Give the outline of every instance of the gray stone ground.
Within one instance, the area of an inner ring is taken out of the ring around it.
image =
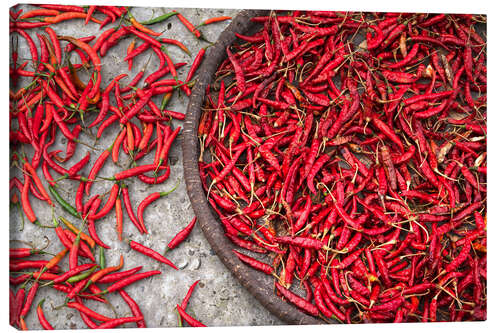
[[[176,304],[181,302],[190,285],[196,280],[201,279],[188,307],[187,311],[209,326],[262,325],[274,325],[282,323],[271,314],[246,291],[222,264],[205,239],[200,228],[196,226],[188,240],[167,255],[181,270],[175,271],[169,267],[130,250],[125,242],[119,242],[115,229],[115,216],[113,212],[97,223],[97,231],[103,241],[112,247],[105,252],[108,265],[115,265],[123,252],[125,259],[125,270],[142,264],[144,271],[158,269],[163,273],[125,288],[139,304],[149,327],[171,327],[177,325]],[[170,153],[171,177],[163,185],[149,186],[137,180],[127,180],[134,208],[150,193],[170,189],[179,181],[179,186],[174,193],[155,202],[145,211],[145,220],[150,235],[140,235],[124,213],[124,237],[138,241],[162,253],[170,239],[191,220],[194,215],[187,195],[183,177],[181,143],[179,135]],[[69,308],[53,309],[64,302],[63,294],[50,288],[42,288],[37,295],[33,305],[46,298],[44,307],[47,318],[56,329],[71,329],[86,328],[77,311]],[[46,242],[46,236],[50,241],[48,252],[57,253],[61,248],[54,231],[33,226],[26,220],[23,232],[19,210],[13,209],[10,213],[10,239],[32,242],[37,247],[42,247]],[[156,31],[165,30],[162,37],[175,38],[184,42],[194,56],[206,43],[197,40],[174,16],[166,22],[153,26]],[[128,72],[127,67],[121,60],[125,55],[130,38],[110,50],[103,61],[103,86],[107,85],[115,75]],[[53,27],[58,34],[80,37],[98,34],[98,25],[90,22],[86,27],[82,19],[60,23]],[[131,316],[130,309],[116,293],[107,297],[116,311],[115,315],[110,307],[93,301],[85,301],[88,306],[103,314],[110,316]],[[239,10],[221,9],[177,9],[192,22],[197,23],[211,17],[223,15],[235,16]],[[91,163],[82,171],[86,175],[98,155],[111,144],[119,126],[109,128],[96,145],[97,152],[92,152]],[[152,53],[148,73],[156,68],[158,60],[151,51],[134,59],[134,66],[128,78],[122,80],[122,85],[129,81],[144,65]],[[32,197],[33,208],[42,224],[51,224],[52,211],[49,206]],[[135,8],[131,11],[140,22],[172,10],[168,8]],[[61,180],[61,193],[67,201],[73,203],[78,182]],[[208,40],[215,41],[220,33],[230,22],[226,22],[200,28]],[[175,94],[168,108],[185,113],[187,97]],[[169,46],[168,50],[174,62],[193,61],[175,46]],[[106,193],[111,187],[112,183],[106,181],[94,184],[91,195]],[[26,321],[30,329],[41,328],[33,307]],[[22,39],[19,45],[19,63],[30,58],[27,46]],[[100,176],[111,176],[118,168],[109,160],[100,172]],[[67,165],[71,165],[84,156],[89,148],[80,145],[74,156]],[[78,225],[79,221],[70,217],[56,204],[55,216],[65,216]],[[60,134],[54,146],[65,151],[66,139]],[[80,134],[84,141],[92,145],[94,141],[88,134]],[[178,70],[181,78],[186,77],[188,66]],[[127,160],[122,151],[119,162],[122,168]],[[42,33],[42,28],[30,32],[38,46],[35,31]],[[20,176],[19,171],[13,166],[10,174]],[[34,7],[25,5],[18,7],[27,10]],[[73,62],[79,62],[77,55],[73,53]],[[10,244],[19,248],[19,242]],[[123,327],[135,327],[132,323]],[[67,269],[67,258],[63,267]],[[183,124],[175,121],[175,126]],[[27,148],[30,157],[32,152]]]

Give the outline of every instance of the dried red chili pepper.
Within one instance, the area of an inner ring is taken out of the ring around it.
[[[141,244],[134,241],[129,241],[129,245],[132,249],[156,260],[166,264],[177,270],[179,269],[169,260],[157,252]]]
[[[181,243],[187,238],[193,229],[195,224],[197,220],[196,215],[187,226],[182,230],[178,233],[176,235],[167,245],[167,248],[171,250],[178,246]]]

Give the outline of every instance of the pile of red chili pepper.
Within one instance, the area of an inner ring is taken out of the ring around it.
[[[14,176],[10,179],[11,202],[19,207],[30,222],[55,233],[60,243],[60,252],[47,261],[48,253],[32,247],[10,248],[10,324],[26,330],[25,319],[40,288],[52,288],[67,295],[63,306],[76,309],[88,328],[110,328],[133,322],[139,327],[147,327],[138,305],[123,289],[131,284],[162,272],[157,270],[141,272],[142,266],[123,271],[124,258],[115,266],[105,267],[105,250],[111,247],[101,240],[96,230],[96,224],[105,217],[115,213],[117,238],[122,241],[124,218],[123,205],[128,217],[139,233],[148,233],[144,213],[150,204],[174,190],[150,193],[137,206],[130,200],[128,179],[138,179],[147,185],[163,184],[170,177],[169,152],[182,127],[173,128],[172,119],[183,120],[185,114],[166,109],[173,92],[180,91],[189,96],[195,73],[203,58],[205,47],[195,57],[183,82],[175,71],[188,63],[174,63],[164,45],[173,44],[190,53],[181,41],[159,37],[163,34],[149,28],[174,16],[198,38],[203,38],[198,28],[205,25],[226,20],[231,17],[217,17],[208,20],[196,27],[176,10],[144,22],[137,22],[129,8],[112,6],[39,5],[37,9],[26,11],[11,9],[10,14],[10,31],[12,38],[10,108],[11,165],[22,171],[22,180]],[[131,69],[135,57],[146,52],[159,59],[159,66],[152,73],[146,72],[146,65],[128,84],[121,84],[127,77],[126,71],[115,76],[108,85],[103,83],[104,57],[109,50],[124,40],[131,41],[123,60]],[[58,34],[54,25],[65,20],[75,20],[77,25],[99,23],[102,27],[116,21],[115,26],[95,36],[76,38]],[[90,309],[89,300],[110,304],[104,294],[118,292],[130,308],[131,316],[110,318]],[[174,263],[156,251],[133,240],[126,239],[131,249],[177,269]],[[99,172],[107,162],[122,166],[119,159],[122,150],[128,160],[125,167],[111,177],[100,176]],[[41,221],[32,207],[32,199],[46,202],[47,209],[53,209],[52,221]],[[167,246],[166,252],[175,248],[188,237],[196,222],[195,217]],[[104,136],[113,136],[113,143],[101,153],[87,142],[89,137],[97,140]],[[61,195],[63,180],[78,185],[72,204]],[[27,43],[32,58],[19,64],[18,44]],[[180,307],[179,314],[189,324],[198,325],[185,311],[192,289]],[[36,310],[41,326],[46,329],[53,328],[43,314],[43,299]],[[66,152],[50,148],[61,134],[67,141]],[[57,205],[80,224],[75,224],[62,216],[56,217],[53,208]],[[76,149],[88,149],[84,157],[76,162],[73,157]],[[80,63],[71,63],[71,53],[79,55]],[[68,257],[68,269],[61,266]],[[157,104],[155,96],[160,96],[161,105]],[[33,256],[45,256],[43,260]]]
[[[480,15],[295,11],[291,12],[271,12],[269,16],[253,18],[257,33],[245,35],[237,34],[237,42],[227,48],[227,58],[219,66],[204,103],[198,133],[201,149],[199,169],[209,202],[218,215],[227,236],[236,246],[235,255],[252,268],[273,276],[276,293],[301,311],[329,322],[352,323],[461,321],[486,319],[486,66],[485,17]]]

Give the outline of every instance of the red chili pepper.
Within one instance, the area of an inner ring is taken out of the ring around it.
[[[9,258],[11,259],[15,259],[24,258],[34,254],[44,253],[43,251],[39,249],[27,248],[10,248],[9,251]]]
[[[146,104],[151,98],[153,94],[153,90],[149,89],[144,95],[120,120],[120,124],[124,124],[127,122],[137,114]]]
[[[27,161],[24,166],[26,170],[31,176],[35,185],[45,199],[49,205],[53,206],[54,205],[51,200],[50,197],[44,187],[34,168]]]
[[[18,324],[20,319],[22,319],[19,315],[23,305],[24,304],[25,294],[26,291],[24,285],[19,288],[14,297],[14,307],[12,310],[13,316],[13,320],[15,324]]]
[[[251,257],[245,255],[235,250],[233,250],[233,252],[240,260],[248,265],[253,268],[263,272],[270,275],[274,272],[274,268],[269,265],[259,261]]]
[[[159,40],[163,43],[164,43],[177,46],[178,47],[184,52],[188,55],[191,56],[191,53],[187,47],[180,41],[175,39],[163,38]],[[194,63],[194,61],[192,65],[191,63],[191,67],[192,67]]]
[[[95,319],[101,321],[107,322],[113,320],[112,318],[102,315],[87,307],[82,304],[75,302],[69,302],[66,304],[69,308],[73,308],[79,311],[84,313],[90,317]]]
[[[105,293],[110,293],[121,289],[137,281],[154,275],[161,274],[161,272],[159,271],[150,271],[141,273],[126,277],[114,283],[102,292]],[[101,281],[102,283],[102,278]]]
[[[75,268],[78,264],[78,252],[80,244],[81,235],[79,232],[78,234],[73,242],[72,246],[70,250],[69,259],[69,264],[70,270]]]
[[[156,260],[166,264],[177,270],[179,269],[169,260],[157,252],[141,244],[134,241],[129,241],[129,244],[132,249]]]
[[[232,19],[232,17],[228,16],[219,16],[217,17],[213,17],[206,20],[201,23],[200,26],[203,25],[207,25],[224,21]]]
[[[232,52],[231,52],[229,47],[226,47],[226,52],[230,61],[232,65],[236,76],[237,86],[240,92],[246,91],[245,90],[246,86],[246,82],[244,76],[243,70],[235,57]]]
[[[24,184],[22,189],[21,198],[21,202],[23,210],[29,221],[36,224],[39,223],[35,214],[33,211],[31,204],[29,200],[29,193],[31,178],[27,175],[29,174],[25,173],[24,180]]]
[[[175,186],[172,190],[165,192],[155,192],[147,196],[139,205],[137,211],[137,215],[139,223],[144,231],[146,234],[147,232],[146,228],[145,226],[143,214],[144,214],[144,210],[153,202],[160,198],[169,194],[177,188]]]
[[[29,11],[21,15],[18,19],[21,20],[34,17],[41,16],[51,16],[58,15],[60,12],[58,10],[46,9],[36,9]]]
[[[24,318],[20,317],[22,318],[19,318],[19,325],[22,331],[23,330],[25,331],[28,330],[28,328],[25,322]]]
[[[52,283],[56,284],[64,282],[69,278],[76,275],[88,270],[91,269],[97,265],[92,263],[90,264],[83,264],[74,268],[74,269],[68,271],[58,277],[54,279],[53,279]]]
[[[67,230],[63,230],[66,240],[61,239],[64,245],[68,245],[66,249],[71,249],[72,246],[75,242],[77,236],[69,230],[65,229]],[[82,256],[84,256],[95,262],[95,259],[89,247],[85,243],[81,243],[79,244],[80,248],[77,255]]]
[[[161,35],[161,33],[156,32],[146,27],[140,23],[133,17],[129,11],[128,10],[128,15],[130,23],[138,30],[149,35],[157,37]]]
[[[135,35],[144,41],[150,44],[150,45],[161,49],[162,47],[161,43],[159,41],[145,33],[136,29],[136,28],[132,26],[128,26],[123,28],[126,30],[126,31]]]
[[[196,71],[199,67],[203,60],[206,50],[206,48],[201,48],[200,50],[193,61],[186,77],[185,81],[187,82],[191,81]]]
[[[381,121],[379,117],[373,114],[372,119],[373,123],[380,131],[391,139],[398,147],[401,151],[402,152],[404,151],[404,147],[403,144],[397,135],[387,124],[382,121]]]
[[[165,140],[161,152],[160,150],[158,166],[162,165],[164,160],[168,158],[169,151],[173,142],[177,136],[181,129],[180,125],[173,131],[171,135],[167,136],[165,136]]]
[[[186,309],[190,298],[196,286],[199,282],[201,280],[198,280],[194,282],[190,287],[182,302],[180,307],[184,310]],[[179,325],[182,326],[182,320],[183,319],[179,318]]]
[[[283,295],[287,300],[306,312],[313,316],[319,316],[319,312],[318,308],[314,305],[293,293],[282,286],[277,282],[275,282],[275,286],[279,293]]]
[[[131,310],[133,316],[137,318],[144,317],[139,307],[132,297],[130,297],[123,289],[118,291],[120,295],[127,304]],[[146,328],[146,325],[144,319],[136,321],[138,329],[139,328]]]
[[[192,327],[205,327],[207,326],[195,319],[185,312],[185,310],[178,305],[177,306],[177,310],[183,320],[184,320]]]
[[[466,260],[471,248],[471,244],[470,242],[466,242],[463,246],[461,251],[458,256],[453,259],[445,268],[446,273],[447,272],[453,272]]]
[[[143,268],[141,267],[143,266],[139,266],[126,271],[125,271],[108,274],[99,279],[100,284],[101,283],[113,283],[119,281],[136,273]]]
[[[171,250],[178,246],[181,243],[187,238],[193,229],[195,224],[197,220],[196,215],[187,226],[178,233],[176,235],[172,240],[168,243],[167,248]]]
[[[84,207],[84,213],[87,220],[87,225],[89,232],[90,237],[86,236],[86,235],[82,233],[82,239],[85,235],[86,240],[90,238],[92,243],[87,242],[90,246],[97,244],[102,247],[107,249],[111,248],[103,242],[98,236],[95,227],[95,221],[88,217],[96,213],[96,211],[100,205],[101,201],[100,197],[97,195],[90,199],[88,207]]]
[[[197,37],[195,38],[199,38],[201,37],[201,33],[196,29],[194,25],[190,22],[181,14],[174,10],[173,12],[176,12],[177,14],[176,16],[187,29]]]
[[[143,317],[141,316],[139,317],[126,317],[113,319],[104,323],[103,323],[96,327],[96,329],[107,329],[122,325],[126,323],[137,322],[142,321]]]
[[[45,316],[43,312],[43,304],[45,300],[46,299],[41,299],[43,300],[39,302],[36,309],[38,318],[41,325],[45,330],[52,330],[54,329],[50,323],[48,321]]]
[[[301,237],[282,236],[280,237],[275,237],[274,240],[275,241],[279,243],[289,244],[303,248],[309,248],[318,250],[320,249],[324,249],[325,245],[319,240],[311,238]]]
[[[114,207],[116,203],[116,199],[118,196],[120,188],[118,184],[115,183],[111,189],[108,199],[106,203],[100,211],[88,217],[88,218],[92,220],[96,220],[101,218],[107,215]]]
[[[138,221],[132,208],[129,195],[128,188],[126,185],[122,185],[122,191],[121,191],[123,198],[123,202],[125,206],[127,213],[129,217],[132,222],[141,233],[146,232],[146,231],[142,229],[140,222]]]
[[[25,318],[29,311],[31,307],[33,301],[35,297],[38,290],[39,285],[38,281],[35,281],[31,287],[26,297],[25,303],[24,304],[19,314],[20,318]]]
[[[58,15],[44,18],[44,21],[51,24],[55,24],[63,21],[80,18],[84,20],[87,16],[88,15],[82,12],[77,12],[67,11],[69,12],[62,13]],[[92,17],[91,16],[90,20],[101,25],[102,21],[96,19]]]
[[[38,62],[38,54],[36,46],[34,42],[27,32],[26,33],[23,29],[18,26],[20,28],[13,29],[13,31],[18,33],[25,39],[28,44],[30,51],[32,59],[33,64],[37,64]]]
[[[52,28],[48,27],[46,27],[45,30],[49,36],[50,40],[51,40],[55,55],[57,63],[57,64],[61,64],[62,62],[62,53],[60,45],[58,39],[57,41],[57,36],[55,32]]]

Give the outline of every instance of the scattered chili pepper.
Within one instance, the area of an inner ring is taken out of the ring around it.
[[[178,12],[174,11],[167,13],[156,17],[151,19],[151,20],[139,22],[143,25],[151,25],[162,22],[173,16],[178,15]]]
[[[187,238],[193,229],[197,220],[196,215],[187,226],[178,233],[176,235],[168,244],[167,246],[167,250],[171,250],[175,248]]]
[[[131,240],[128,242],[130,247],[134,250],[145,255],[170,266],[176,270],[178,270],[178,268],[169,260],[157,252],[141,244]]]
[[[177,310],[183,320],[184,320],[192,327],[205,327],[207,326],[192,317],[188,314],[187,314],[183,308],[178,305],[177,306]]]
[[[177,184],[172,190],[164,192],[155,192],[147,196],[139,205],[137,211],[137,215],[139,223],[144,232],[147,233],[144,221],[144,216],[143,218],[144,211],[150,204],[162,197],[167,195],[171,193],[176,190]]]
[[[46,299],[42,299],[38,304],[36,310],[39,321],[42,327],[46,330],[53,330],[54,328],[52,326],[45,317],[44,313],[43,312],[43,304],[45,300]]]
[[[172,12],[174,12],[177,14],[176,16],[188,30],[192,33],[198,38],[202,37],[201,36],[201,34],[191,22],[185,18],[182,14],[175,11]]]
[[[201,23],[198,27],[211,24],[220,22],[232,19],[232,17],[228,16],[220,16],[216,17],[213,17],[206,20]]]

